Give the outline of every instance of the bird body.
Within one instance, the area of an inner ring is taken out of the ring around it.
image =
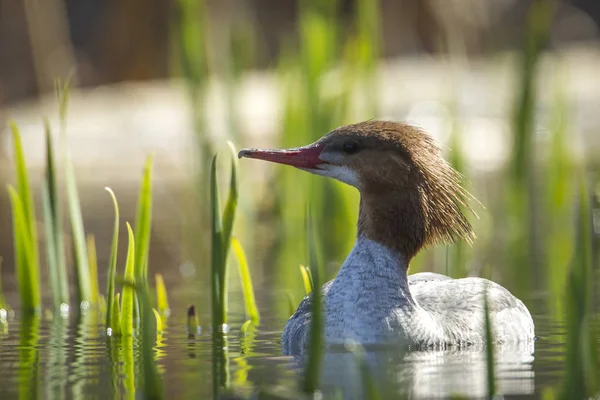
[[[463,213],[471,196],[460,186],[461,176],[440,156],[440,149],[430,136],[418,128],[406,124],[386,121],[369,121],[341,127],[308,146],[283,150],[246,149],[240,152],[239,156],[264,160],[293,166],[311,173],[336,179],[358,189],[361,196],[355,245],[335,278],[322,287],[324,302],[326,343],[334,345],[352,341],[367,345],[391,344],[396,343],[417,348],[443,348],[448,346],[481,343],[485,341],[484,316],[484,293],[488,298],[488,306],[494,341],[515,343],[534,339],[534,325],[530,314],[523,303],[502,286],[482,278],[453,279],[439,274],[427,273],[408,275],[410,260],[425,246],[462,239],[470,243],[475,238],[471,226]],[[302,302],[283,330],[282,339],[283,352],[287,354],[302,354],[307,350],[311,311],[310,294]]]
[[[487,292],[494,341],[498,343],[514,343],[533,339],[534,325],[528,310],[522,302],[501,286],[489,280],[475,277],[453,279],[444,275],[427,272],[407,275],[406,270],[400,267],[404,261],[401,256],[368,239],[359,239],[335,278],[322,287],[325,315],[325,330],[326,342],[333,345],[354,342],[365,344],[396,344],[416,349],[441,349],[451,346],[463,346],[485,342],[483,296]],[[286,325],[282,335],[282,347],[285,354],[302,354],[307,349],[311,314],[311,295],[307,295]]]

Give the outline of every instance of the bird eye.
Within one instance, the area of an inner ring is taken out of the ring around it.
[[[357,143],[353,141],[348,141],[350,142],[345,142],[343,145],[343,151],[347,153],[347,154],[351,154],[356,153],[359,149],[359,147]]]

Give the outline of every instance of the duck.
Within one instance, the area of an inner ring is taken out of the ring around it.
[[[462,240],[472,244],[476,236],[466,215],[472,195],[463,187],[462,176],[443,158],[440,145],[421,128],[403,122],[371,120],[338,127],[311,144],[291,149],[242,149],[237,156],[291,166],[310,173],[335,179],[357,189],[360,195],[356,241],[334,279],[322,286],[325,343],[332,346],[358,343],[364,346],[401,345],[411,349],[440,349],[486,343],[484,300],[486,295],[493,342],[500,344],[534,341],[534,323],[528,308],[506,288],[490,280],[478,277],[469,277],[457,279],[431,272],[408,274],[411,260],[425,247]],[[308,351],[311,316],[311,293],[301,302],[284,327],[282,334],[282,352],[287,355],[303,355]]]

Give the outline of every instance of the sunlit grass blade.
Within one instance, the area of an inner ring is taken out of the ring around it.
[[[226,262],[232,234],[233,226],[238,199],[237,163],[237,155],[236,150],[232,142],[228,141],[228,145],[231,151],[231,171],[229,192],[227,201],[223,215],[223,246],[224,258],[223,262]]]
[[[48,120],[45,120],[46,150],[46,173],[45,180],[42,185],[42,196],[44,223],[46,240],[47,259],[52,292],[53,302],[55,310],[59,310],[62,304],[69,304],[70,300],[63,235],[63,224],[57,182],[52,139],[50,127]]]
[[[222,329],[222,325],[226,320],[226,304],[222,303],[223,296],[221,292],[227,290],[222,285],[227,283],[221,276],[224,274],[223,269],[224,266],[223,237],[222,225],[220,213],[220,206],[217,177],[217,155],[215,155],[212,162],[211,169],[210,183],[211,215],[211,235],[212,239],[211,260],[212,315],[213,329],[218,330]]]
[[[89,269],[90,285],[91,293],[90,291],[91,297],[90,298],[92,303],[98,305],[99,303],[98,271],[97,264],[97,260],[95,240],[93,235],[89,234],[87,237],[87,246]]]
[[[124,337],[131,337],[133,333],[134,319],[134,303],[135,291],[131,285],[124,285],[123,290],[121,311],[121,330]],[[128,247],[124,277],[125,281],[131,284],[135,284],[135,273],[134,269],[135,257],[135,241],[133,232],[129,223],[127,223],[128,239]]]
[[[13,221],[13,232],[15,263],[19,288],[19,292],[21,297],[21,306],[25,314],[32,314],[39,311],[40,301],[39,284],[37,280],[37,271],[32,273],[33,268],[33,251],[28,226],[25,215],[23,203],[15,189],[9,185],[8,188],[12,209]]]
[[[122,335],[121,324],[121,318],[120,297],[120,293],[117,293],[114,297],[112,304],[111,316],[111,320],[106,324],[108,325],[107,330],[110,329],[111,331],[111,336],[117,337]]]
[[[484,292],[484,323],[485,335],[486,357],[487,383],[487,390],[488,398],[492,399],[496,395],[495,372],[494,350],[494,346],[491,322],[489,312],[487,287]]]
[[[322,264],[320,260],[320,253],[317,246],[318,242],[314,228],[311,213],[307,212],[307,240],[309,252],[309,260],[312,267],[312,271],[313,285],[315,289],[311,293],[311,309],[312,313],[309,336],[309,343],[308,356],[304,373],[303,392],[311,394],[315,393],[319,386],[319,380],[321,369],[321,365],[323,354],[323,319],[321,285],[322,269]]]
[[[575,254],[567,280],[566,301],[566,324],[567,330],[565,367],[566,375],[563,382],[561,398],[592,398],[598,394],[598,344],[593,323],[592,290],[592,232],[589,199],[585,182],[582,178],[580,185],[579,197],[580,195],[578,230]]]
[[[229,147],[231,151],[231,169],[230,184],[228,196],[221,222],[222,233],[221,234],[221,243],[220,245],[222,253],[220,260],[221,264],[220,270],[219,281],[220,290],[219,293],[220,297],[219,301],[222,308],[223,316],[222,323],[227,323],[227,317],[228,295],[227,285],[228,275],[227,260],[231,241],[231,237],[238,199],[237,166],[237,157],[235,149],[232,143],[228,142]],[[218,190],[218,183],[215,175],[215,189]],[[218,199],[215,204],[219,204]],[[218,209],[214,210],[218,212]]]
[[[166,288],[162,274],[157,273],[155,276],[156,288],[156,292],[157,310],[161,316],[166,317],[168,316],[170,311],[169,309],[169,305],[167,296],[167,292]]]
[[[18,127],[15,123],[11,121],[10,126],[12,134],[14,155],[15,159],[15,168],[17,184],[17,191],[22,202],[24,214],[28,227],[28,233],[31,241],[34,245],[32,249],[32,261],[34,265],[38,265],[39,261],[37,246],[37,238],[36,219],[33,198],[25,160],[24,152]]]
[[[24,153],[18,128],[15,123],[11,121],[10,126],[12,134],[15,168],[17,185],[16,190],[9,188],[13,213],[13,239],[15,243],[15,253],[19,279],[19,286],[26,290],[25,294],[21,292],[24,311],[30,313],[37,311],[40,305],[39,266],[39,262],[36,220],[30,184],[25,161]]]
[[[119,220],[120,220],[118,203],[115,195],[111,188],[105,188],[110,195],[113,203],[114,211],[114,223],[111,250],[108,269],[107,286],[107,297],[108,301],[106,319],[106,329],[110,328],[114,331],[118,328],[120,333],[120,316],[116,321],[118,322],[118,326],[114,324],[113,317],[115,306],[114,302],[115,296],[114,292],[115,290],[115,285],[116,269],[118,249],[119,229]],[[119,306],[117,302],[116,309],[118,310]]]
[[[153,155],[149,155],[146,160],[143,177],[138,198],[137,212],[135,226],[136,253],[135,254],[135,275],[138,283],[146,282],[147,277],[148,259],[151,233],[152,217],[152,177]]]
[[[308,266],[300,265],[300,270],[306,294],[310,294],[313,290],[313,283],[312,274],[310,269]]]
[[[152,310],[156,320],[156,333],[158,334],[162,334],[163,330],[163,327],[162,318],[158,310],[152,308]]]
[[[233,236],[231,240],[232,249],[237,259],[239,269],[239,273],[242,286],[242,290],[244,299],[246,312],[254,326],[257,327],[260,325],[260,317],[257,305],[256,304],[254,291],[251,276],[244,251],[239,241]]]

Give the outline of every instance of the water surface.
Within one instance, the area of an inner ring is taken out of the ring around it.
[[[72,312],[67,318],[44,316],[36,320],[25,321],[14,317],[0,327],[0,398],[87,398],[91,399],[126,398],[133,395],[134,379],[138,372],[138,355],[137,342],[128,347],[107,336],[93,314],[79,315]],[[402,353],[394,348],[367,350],[366,360],[379,387],[389,396],[419,398],[445,397],[454,394],[477,398],[486,394],[485,354],[483,348],[441,350]],[[230,317],[230,329],[228,337],[229,380],[237,395],[248,396],[260,389],[279,392],[292,392],[298,388],[299,378],[298,360],[280,355],[280,333],[286,319],[276,317],[271,301],[261,304],[262,324],[255,334],[240,342],[240,328],[246,317],[241,313],[233,312]],[[497,349],[497,386],[507,398],[539,398],[545,388],[557,386],[562,376],[565,334],[564,327],[545,314],[543,294],[530,302],[536,325],[537,339],[534,344]],[[156,346],[157,363],[168,398],[212,398],[211,340],[208,326],[202,326],[200,334],[189,335],[186,326],[186,293],[171,301],[172,314]],[[323,391],[327,394],[343,394],[344,398],[361,398],[361,376],[352,353],[337,350],[326,353],[323,366]],[[208,315],[200,315],[200,321],[209,321]]]

